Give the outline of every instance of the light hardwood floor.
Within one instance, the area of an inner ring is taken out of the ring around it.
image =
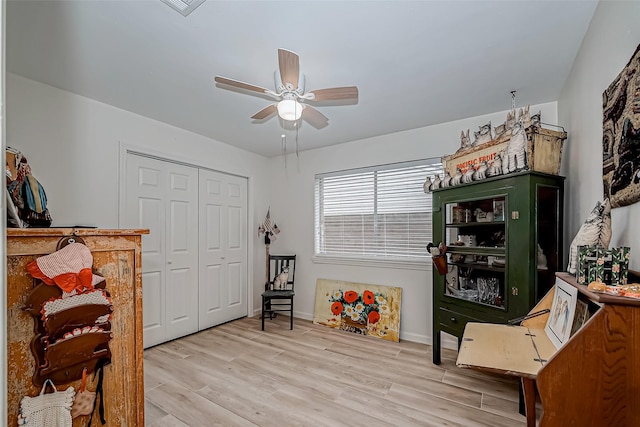
[[[244,318],[146,350],[144,356],[146,426],[153,426],[394,426],[525,426],[525,418],[518,414],[518,383],[512,379],[455,367],[456,352],[444,349],[440,367],[431,363],[431,346],[405,341],[394,343],[335,330],[295,318],[293,331],[288,329],[288,316],[279,316],[267,322],[264,333],[257,318]]]

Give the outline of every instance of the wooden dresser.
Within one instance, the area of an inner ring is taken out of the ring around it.
[[[111,363],[105,367],[103,390],[106,422],[110,426],[144,426],[143,332],[142,327],[141,236],[149,230],[115,230],[72,228],[50,228],[46,229],[7,229],[7,353],[8,363],[7,396],[8,426],[16,426],[20,401],[24,395],[36,396],[41,390],[31,382],[36,364],[29,345],[34,337],[34,318],[22,310],[26,299],[34,286],[34,280],[27,272],[26,265],[37,258],[54,252],[58,243],[62,238],[73,235],[80,237],[91,251],[93,256],[93,271],[106,278],[106,288],[110,293],[114,309],[111,320],[111,329],[113,336],[109,344],[111,352]],[[72,384],[77,391],[81,381],[74,381],[68,384],[55,384],[60,391]],[[74,420],[73,427],[86,425],[88,417],[79,417]],[[94,375],[90,375],[87,389],[95,389]],[[100,426],[97,410],[91,425]]]

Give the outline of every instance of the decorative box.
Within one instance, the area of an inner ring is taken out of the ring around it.
[[[529,170],[558,175],[560,168],[563,141],[567,138],[567,133],[563,131],[556,131],[536,126],[531,126],[526,129],[527,139],[526,156]],[[506,149],[511,136],[510,132],[477,146],[461,149],[455,153],[441,158],[445,169],[453,178],[459,168],[463,174],[470,168],[477,168],[484,160],[490,165],[496,157]]]
[[[619,286],[627,284],[627,276],[630,251],[630,247],[622,247],[607,249],[600,245],[591,245],[587,246],[578,246],[578,260],[577,281],[581,284],[586,285],[596,280],[611,286]]]

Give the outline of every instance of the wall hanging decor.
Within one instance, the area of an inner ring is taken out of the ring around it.
[[[27,270],[36,281],[36,285],[26,299],[23,310],[33,316],[35,324],[35,334],[31,342],[31,350],[36,362],[33,377],[33,383],[38,386],[49,379],[59,384],[66,384],[96,370],[96,366],[110,360],[112,355],[108,344],[112,337],[110,318],[114,309],[109,293],[105,290],[106,280],[92,271],[93,256],[80,237],[65,237],[59,241],[56,252],[38,258],[27,265]]]
[[[314,315],[313,323],[323,325],[353,333],[371,336],[395,342],[399,341],[400,312],[402,288],[358,283],[326,279],[317,279]]]
[[[612,208],[630,205],[640,200],[640,44],[627,64],[611,84],[603,93],[603,178],[604,196],[610,199]]]

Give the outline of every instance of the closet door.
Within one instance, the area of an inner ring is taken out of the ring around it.
[[[199,306],[199,329],[203,329],[242,317],[247,315],[247,179],[235,176],[201,169],[199,181],[200,229]]]
[[[145,348],[198,331],[198,172],[195,168],[137,155],[127,154],[125,210],[126,225],[140,228],[149,228],[150,234],[143,236],[142,247],[143,319]]]

